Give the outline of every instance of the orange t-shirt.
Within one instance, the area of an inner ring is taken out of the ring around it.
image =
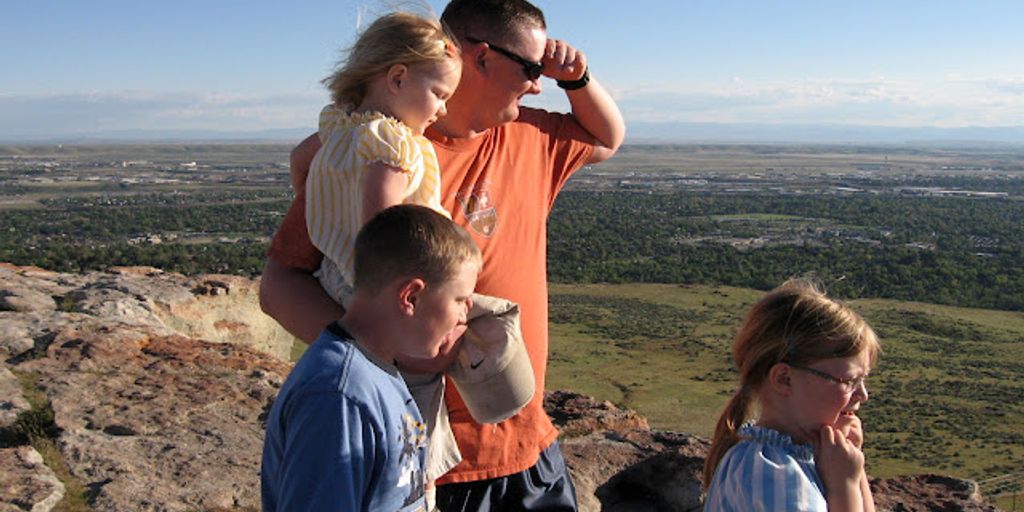
[[[522,332],[536,378],[536,395],[519,414],[495,426],[475,423],[450,380],[446,392],[451,424],[464,461],[439,480],[439,484],[482,480],[514,474],[535,465],[540,454],[558,435],[542,407],[548,349],[548,304],[546,267],[547,217],[557,195],[568,178],[589,159],[593,151],[593,137],[581,127],[572,115],[550,113],[523,107],[517,121],[496,127],[472,139],[449,139],[429,130],[426,135],[433,142],[442,170],[442,204],[452,215],[453,220],[468,230],[482,251],[483,267],[475,290],[480,293],[508,299],[520,304]],[[267,254],[285,265],[312,270],[318,268],[321,257],[306,234],[304,187],[300,189]]]

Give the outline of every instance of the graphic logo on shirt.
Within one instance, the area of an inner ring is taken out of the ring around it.
[[[498,218],[496,210],[492,204],[487,189],[488,183],[484,181],[477,184],[470,190],[466,189],[460,190],[456,197],[457,201],[462,207],[470,228],[477,233],[485,237],[492,237],[497,227]]]
[[[409,492],[402,505],[403,509],[418,502],[424,498],[425,490],[425,482],[422,453],[426,448],[426,427],[424,423],[415,419],[412,415],[405,413],[403,417],[403,431],[401,437],[402,449],[399,462],[401,470],[397,485],[399,488],[409,486]]]

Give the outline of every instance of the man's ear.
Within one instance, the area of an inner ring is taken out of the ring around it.
[[[792,367],[784,363],[777,363],[770,369],[766,380],[769,387],[775,392],[784,396],[788,396],[792,391]]]
[[[386,76],[386,81],[389,92],[398,93],[404,80],[408,79],[409,68],[404,64],[394,64],[388,70]]]
[[[422,293],[426,288],[425,280],[418,278],[412,278],[402,283],[399,289],[399,305],[401,313],[408,316],[414,316],[415,308]]]
[[[481,72],[486,69],[487,60],[486,55],[488,52],[488,47],[486,47],[486,43],[480,42],[482,43],[476,43],[471,47],[464,47],[462,51],[464,52],[472,52],[471,61],[474,66]]]

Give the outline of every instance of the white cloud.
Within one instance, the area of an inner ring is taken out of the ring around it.
[[[620,91],[619,103],[627,120],[658,122],[772,123],[866,124],[884,126],[921,126],[944,127],[977,126],[1007,126],[1024,124],[1024,78],[982,78],[966,79],[961,76],[949,76],[941,79],[925,80],[896,79],[884,77],[860,79],[797,80],[784,82],[758,82],[742,77],[734,77],[722,83],[696,86],[635,88]]]
[[[300,127],[315,129],[319,109],[327,99],[325,94],[291,94],[263,96],[218,92],[183,92],[122,91],[30,96],[22,95],[0,95],[0,138],[63,136],[87,136],[103,131],[168,130],[252,131]]]
[[[1024,125],[1024,76],[974,77],[953,74],[932,79],[914,79],[885,76],[779,81],[756,80],[745,76],[732,76],[715,83],[618,88],[610,87],[628,122],[763,123],[870,125],[897,127],[991,127]],[[133,90],[129,91],[44,95],[0,95],[0,139],[76,136],[85,137],[101,132],[167,131],[213,131],[242,132],[294,128],[315,129],[319,110],[328,98],[325,92],[319,90],[273,95],[256,95],[222,91],[172,92]],[[525,98],[523,104],[561,111],[570,109],[564,94],[552,83],[545,82],[543,95]]]

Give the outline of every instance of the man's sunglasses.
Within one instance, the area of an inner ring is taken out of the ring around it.
[[[502,55],[521,65],[524,72],[529,80],[536,80],[542,75],[543,67],[543,63],[528,60],[508,50],[487,41],[467,36],[464,38],[473,44],[483,43],[487,44],[489,48]]]

